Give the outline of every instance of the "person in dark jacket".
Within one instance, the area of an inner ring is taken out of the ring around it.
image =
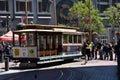
[[[87,43],[85,41],[82,47],[82,53],[85,60],[85,62],[81,65],[85,65],[87,62],[86,56],[87,57],[86,51]]]
[[[113,60],[113,51],[112,44],[110,42],[108,45],[109,57],[110,60]]]
[[[118,76],[118,80],[120,80],[120,39],[117,43],[115,51],[116,51],[117,59],[117,66]]]
[[[5,47],[5,51],[6,57],[9,57],[9,61],[11,61],[12,57],[12,53],[11,52],[12,48],[10,44],[8,42]]]
[[[115,55],[114,59],[117,60],[117,42],[114,46],[114,53]]]

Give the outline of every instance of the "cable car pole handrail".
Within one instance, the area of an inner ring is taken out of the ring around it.
[[[56,12],[56,0],[54,0],[53,4],[54,6],[54,19],[53,22],[54,20],[54,25],[57,25],[57,21]]]

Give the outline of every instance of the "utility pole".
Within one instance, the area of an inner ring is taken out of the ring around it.
[[[91,0],[89,0],[89,5],[88,3],[89,7],[89,41],[92,42],[92,31],[91,18]]]
[[[54,0],[53,4],[54,6],[54,15],[53,22],[54,20],[54,25],[57,25],[57,21],[56,12],[56,0]]]
[[[9,16],[7,14],[6,21],[7,33],[9,30]]]
[[[27,11],[28,7],[28,6],[27,2],[29,1],[25,0],[25,14],[26,18],[25,19],[25,23],[28,24],[28,9]]]

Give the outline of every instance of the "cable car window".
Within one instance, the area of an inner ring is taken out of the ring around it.
[[[17,34],[12,35],[14,36],[14,44],[12,45],[16,46],[19,46],[20,42],[19,41],[19,35]]]
[[[51,39],[49,39],[50,41],[49,46],[50,44],[50,49],[53,49],[53,37],[52,39],[53,36],[48,37]]]
[[[78,35],[78,43],[82,43],[81,35]]]
[[[55,42],[56,42],[55,48],[57,49],[58,47],[58,35],[55,36],[56,40]]]
[[[61,45],[62,40],[62,36],[60,35],[58,35],[58,45]]]
[[[74,43],[77,43],[77,35],[74,35]]]
[[[28,45],[35,45],[35,41],[34,34],[33,33],[29,33],[28,36],[28,40],[27,38],[28,42]]]
[[[69,43],[72,43],[72,35],[69,35]]]
[[[40,35],[39,40],[39,49],[41,50],[45,50],[46,48],[46,36],[44,35]]]
[[[43,44],[43,48],[45,51],[46,47],[46,35],[43,36],[43,42],[42,40]]]
[[[26,33],[22,33],[21,36],[21,46],[25,46],[23,47],[27,46],[27,35]],[[26,40],[24,40],[25,38]]]
[[[66,34],[64,34],[63,37],[63,43],[67,43],[68,39],[68,35]]]
[[[50,35],[47,35],[47,42],[46,47],[49,51],[50,47],[50,44],[51,40]]]

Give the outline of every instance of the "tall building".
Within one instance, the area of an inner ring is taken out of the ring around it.
[[[79,1],[77,0],[63,0],[65,1],[61,0],[0,0],[0,35],[2,35],[2,34],[10,29],[14,30],[15,28],[16,30],[16,25],[22,22],[24,23],[26,18],[26,16],[27,14],[28,22],[29,23],[33,22],[31,23],[44,24],[54,24],[54,10],[55,8],[54,1],[56,1],[56,14],[58,22],[58,24],[61,23],[59,24],[63,23],[63,24],[67,22],[68,22],[67,17],[68,9],[74,4],[72,3]],[[25,4],[27,1],[27,13],[25,13],[26,11],[26,4]]]
[[[101,17],[104,17],[103,11],[106,10],[108,7],[118,4],[116,3],[120,3],[120,0],[93,0],[93,5],[94,3],[95,8],[97,8],[100,12]]]
[[[41,24],[49,24],[51,17],[50,7],[52,3],[52,0],[50,2],[50,0],[0,0],[0,33],[1,31],[0,35],[9,30],[10,29],[14,30],[15,28],[16,30],[16,25],[22,22],[24,23],[26,18],[26,14],[27,15],[28,21],[28,23],[32,23],[30,22]],[[27,1],[27,8],[26,7],[26,1]],[[26,8],[27,10],[27,13],[24,12],[26,12]]]

